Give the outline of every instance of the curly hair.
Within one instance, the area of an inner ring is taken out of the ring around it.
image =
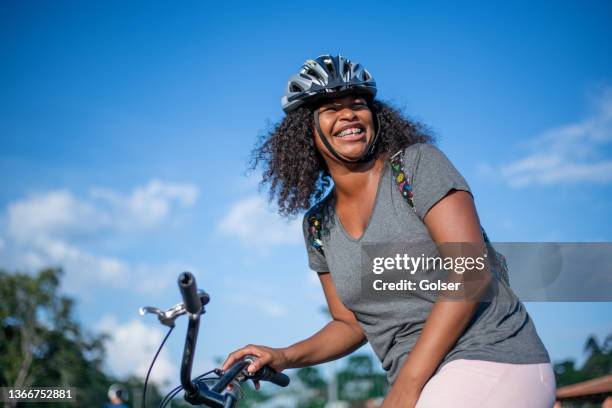
[[[276,200],[279,213],[284,216],[293,216],[304,210],[308,210],[311,206],[322,199],[332,181],[325,162],[315,145],[313,129],[313,109],[309,107],[301,107],[286,115],[280,122],[271,127],[266,133],[262,133],[252,153],[250,168],[252,171],[260,165],[264,168],[260,187],[269,185],[269,201]],[[372,113],[377,115],[379,124],[379,137],[374,151],[375,159],[384,154],[394,153],[415,143],[434,143],[435,138],[429,129],[422,123],[408,119],[397,109],[385,102],[374,100],[371,104]]]

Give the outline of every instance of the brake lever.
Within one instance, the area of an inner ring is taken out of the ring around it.
[[[253,382],[260,381],[269,381],[281,387],[285,387],[289,384],[290,380],[286,375],[287,374],[278,373],[268,365],[265,365],[257,371],[253,373],[249,373],[247,369],[249,365],[255,361],[257,357],[253,355],[248,355],[243,358],[242,362],[249,362],[242,371],[245,374],[246,378],[252,380]]]
[[[250,380],[256,381],[261,378],[261,374],[263,367],[258,371],[253,373],[249,373],[247,369],[250,364],[254,362],[257,357],[253,355],[247,355],[242,358],[242,361],[250,363],[246,366],[240,371],[240,374],[236,376],[236,380],[243,382]]]
[[[139,308],[139,313],[142,317],[146,314],[152,314],[157,316],[160,323],[168,327],[173,328],[175,327],[175,322],[178,317],[187,313],[183,303],[179,303],[165,311],[153,306],[147,306]],[[210,297],[204,290],[199,290],[198,294],[202,303],[201,315],[205,314],[205,305],[210,302]]]

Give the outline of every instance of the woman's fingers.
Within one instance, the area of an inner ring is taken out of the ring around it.
[[[229,354],[227,358],[223,364],[221,368],[224,372],[228,369],[236,362],[240,360],[245,356],[251,353],[253,347],[252,345],[248,345]]]
[[[266,362],[262,364],[252,364],[248,366],[248,371],[252,373],[258,370],[269,361],[269,353],[265,351],[263,347],[250,344],[229,354],[226,360],[223,364],[221,368],[224,372],[228,369],[235,363],[240,360],[244,357],[248,355],[254,355],[257,361],[263,358]],[[253,367],[259,367],[254,369]]]
[[[256,372],[262,368],[271,361],[271,357],[270,353],[266,352],[261,352],[261,353],[247,368],[247,371],[252,374]]]
[[[221,370],[227,371],[232,365],[241,360],[246,356],[249,355],[254,357],[252,362],[247,366],[247,370],[250,375],[262,369],[266,365],[275,366],[273,365],[278,365],[280,371],[282,369],[284,361],[282,353],[277,349],[250,344],[229,354],[222,366]],[[255,390],[259,390],[261,386],[260,381],[253,380]],[[227,389],[230,390],[233,388],[230,384]]]

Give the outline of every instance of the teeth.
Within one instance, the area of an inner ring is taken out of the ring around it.
[[[342,131],[337,137],[343,137],[351,134],[362,133],[363,131],[363,129],[357,128],[350,128]]]

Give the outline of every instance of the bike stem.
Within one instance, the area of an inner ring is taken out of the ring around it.
[[[238,400],[230,393],[222,395],[221,393],[250,362],[244,362],[238,363],[231,367],[211,389],[203,382],[196,383],[191,380],[192,367],[200,324],[200,314],[189,315],[188,325],[185,343],[182,360],[180,377],[182,386],[185,391],[184,399],[192,405],[206,404],[209,406],[217,408],[233,408]]]
[[[188,326],[183,353],[180,377],[182,386],[186,393],[190,395],[194,395],[198,393],[198,386],[191,381],[192,366],[199,329],[200,323],[200,314],[196,315],[190,315],[189,318]]]

